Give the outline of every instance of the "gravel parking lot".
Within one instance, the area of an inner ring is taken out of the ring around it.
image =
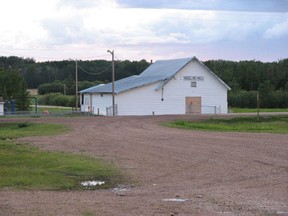
[[[188,119],[196,121],[202,119],[209,118],[213,116],[184,116],[111,117],[93,117],[29,118],[28,122],[51,122],[67,124],[72,128],[69,133],[51,137],[28,137],[20,139],[21,142],[29,142],[33,145],[45,150],[70,152],[89,155],[114,164],[124,171],[131,180],[128,184],[110,190],[86,191],[16,191],[4,190],[0,191],[0,215],[21,215],[28,216],[45,215],[65,215],[69,216],[110,215],[124,216],[131,215],[170,215],[203,215],[207,216],[212,215],[252,215],[288,215],[288,135],[261,133],[234,133],[190,131],[163,127],[159,123],[176,119]],[[0,121],[18,121],[14,118],[4,118]]]

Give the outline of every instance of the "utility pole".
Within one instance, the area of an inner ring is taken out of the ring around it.
[[[259,89],[257,92],[257,113],[258,121],[260,117],[259,112],[260,103],[259,98]]]
[[[114,88],[115,76],[114,59],[114,50],[111,51],[109,50],[106,51],[109,52],[112,56],[112,113],[114,117],[115,115],[115,92]]]
[[[64,94],[66,97],[66,84],[63,85],[64,90]]]
[[[76,59],[75,62],[76,60],[75,73],[76,88],[74,89],[76,89],[75,92],[76,101],[75,104],[76,102],[75,107],[75,111],[77,111],[78,105],[78,64]]]

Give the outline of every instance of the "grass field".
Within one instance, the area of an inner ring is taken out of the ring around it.
[[[88,189],[109,188],[114,186],[118,183],[122,181],[123,177],[119,170],[111,165],[105,164],[95,159],[90,158],[86,156],[57,152],[52,152],[42,151],[27,144],[18,143],[12,139],[25,136],[52,135],[63,133],[69,129],[63,125],[55,124],[5,123],[0,123],[0,189],[30,189],[53,190],[83,189],[87,188],[79,184],[83,181],[105,181],[105,184],[100,186],[91,187]]]
[[[230,119],[211,119],[199,122],[195,122],[179,120],[174,122],[163,124],[166,126],[186,129],[197,130],[211,131],[232,132],[256,132],[275,133],[288,134],[288,116],[281,116],[261,117],[259,118],[254,116],[252,117],[237,117]]]
[[[230,108],[229,111],[231,111],[233,113],[257,113],[257,109],[255,108],[251,109],[253,108]],[[268,109],[270,108],[264,108],[262,109],[263,108],[259,109],[259,112],[288,112],[288,108],[284,109],[286,108],[280,109],[274,108]]]

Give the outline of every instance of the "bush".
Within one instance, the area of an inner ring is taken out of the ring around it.
[[[248,91],[243,90],[235,92],[230,92],[228,96],[228,100],[229,106],[233,107],[246,108],[253,108],[257,107],[257,91]]]
[[[38,86],[38,91],[39,95],[43,95],[51,93],[64,93],[65,90],[67,95],[71,95],[75,94],[75,82],[73,81],[63,81],[55,80],[54,82],[50,83],[45,83]],[[83,81],[78,81],[78,90],[82,91],[80,90],[86,89],[99,84],[101,84],[104,82],[98,81],[93,82]]]
[[[281,90],[275,91],[271,90],[273,91],[265,91],[259,92],[259,97],[260,107],[263,108],[287,108],[288,106],[288,92],[286,91]],[[228,99],[229,106],[233,107],[244,108],[256,108],[257,106],[257,91],[249,91],[241,90],[239,91],[229,92]]]
[[[40,100],[38,101],[40,105],[46,105],[61,106],[72,107],[74,103],[75,100],[74,99],[75,97],[74,96],[70,96],[66,95],[66,96],[61,93],[50,93],[45,95],[38,99]]]
[[[38,86],[38,93],[41,95],[47,94],[49,93],[64,92],[64,84],[60,81],[57,80],[51,83],[45,83]]]
[[[28,127],[30,125],[27,123],[19,123],[18,126],[20,128]]]

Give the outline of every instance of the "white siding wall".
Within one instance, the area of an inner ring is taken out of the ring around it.
[[[82,103],[82,96],[81,99],[81,111],[87,112],[91,112],[94,114],[106,115],[106,107],[108,107],[112,106],[112,99],[111,95],[107,94],[103,94],[102,96],[99,94],[84,94],[84,100]]]
[[[92,101],[92,110],[94,114],[106,115],[106,108],[112,106],[112,95],[108,94],[102,94],[102,96],[99,94],[93,94]]]
[[[166,86],[164,86],[164,100],[171,102],[176,101],[180,104],[184,104],[182,107],[182,113],[185,113],[185,101],[185,97],[202,97],[202,113],[214,113],[215,109],[211,106],[216,106],[217,113],[227,113],[227,88],[214,76],[201,65],[197,62],[192,61],[189,64],[176,74],[175,78],[168,82]],[[191,87],[191,81],[184,80],[184,76],[201,76],[205,77],[203,81],[194,81],[197,83],[197,87]]]
[[[118,107],[118,114],[121,115],[152,115],[154,111],[154,115],[160,114],[159,111],[159,107],[161,107],[163,103],[161,100],[161,92],[156,92],[155,89],[157,86],[157,84],[153,84],[145,86],[144,86],[140,88],[132,89],[116,96],[116,103]]]

